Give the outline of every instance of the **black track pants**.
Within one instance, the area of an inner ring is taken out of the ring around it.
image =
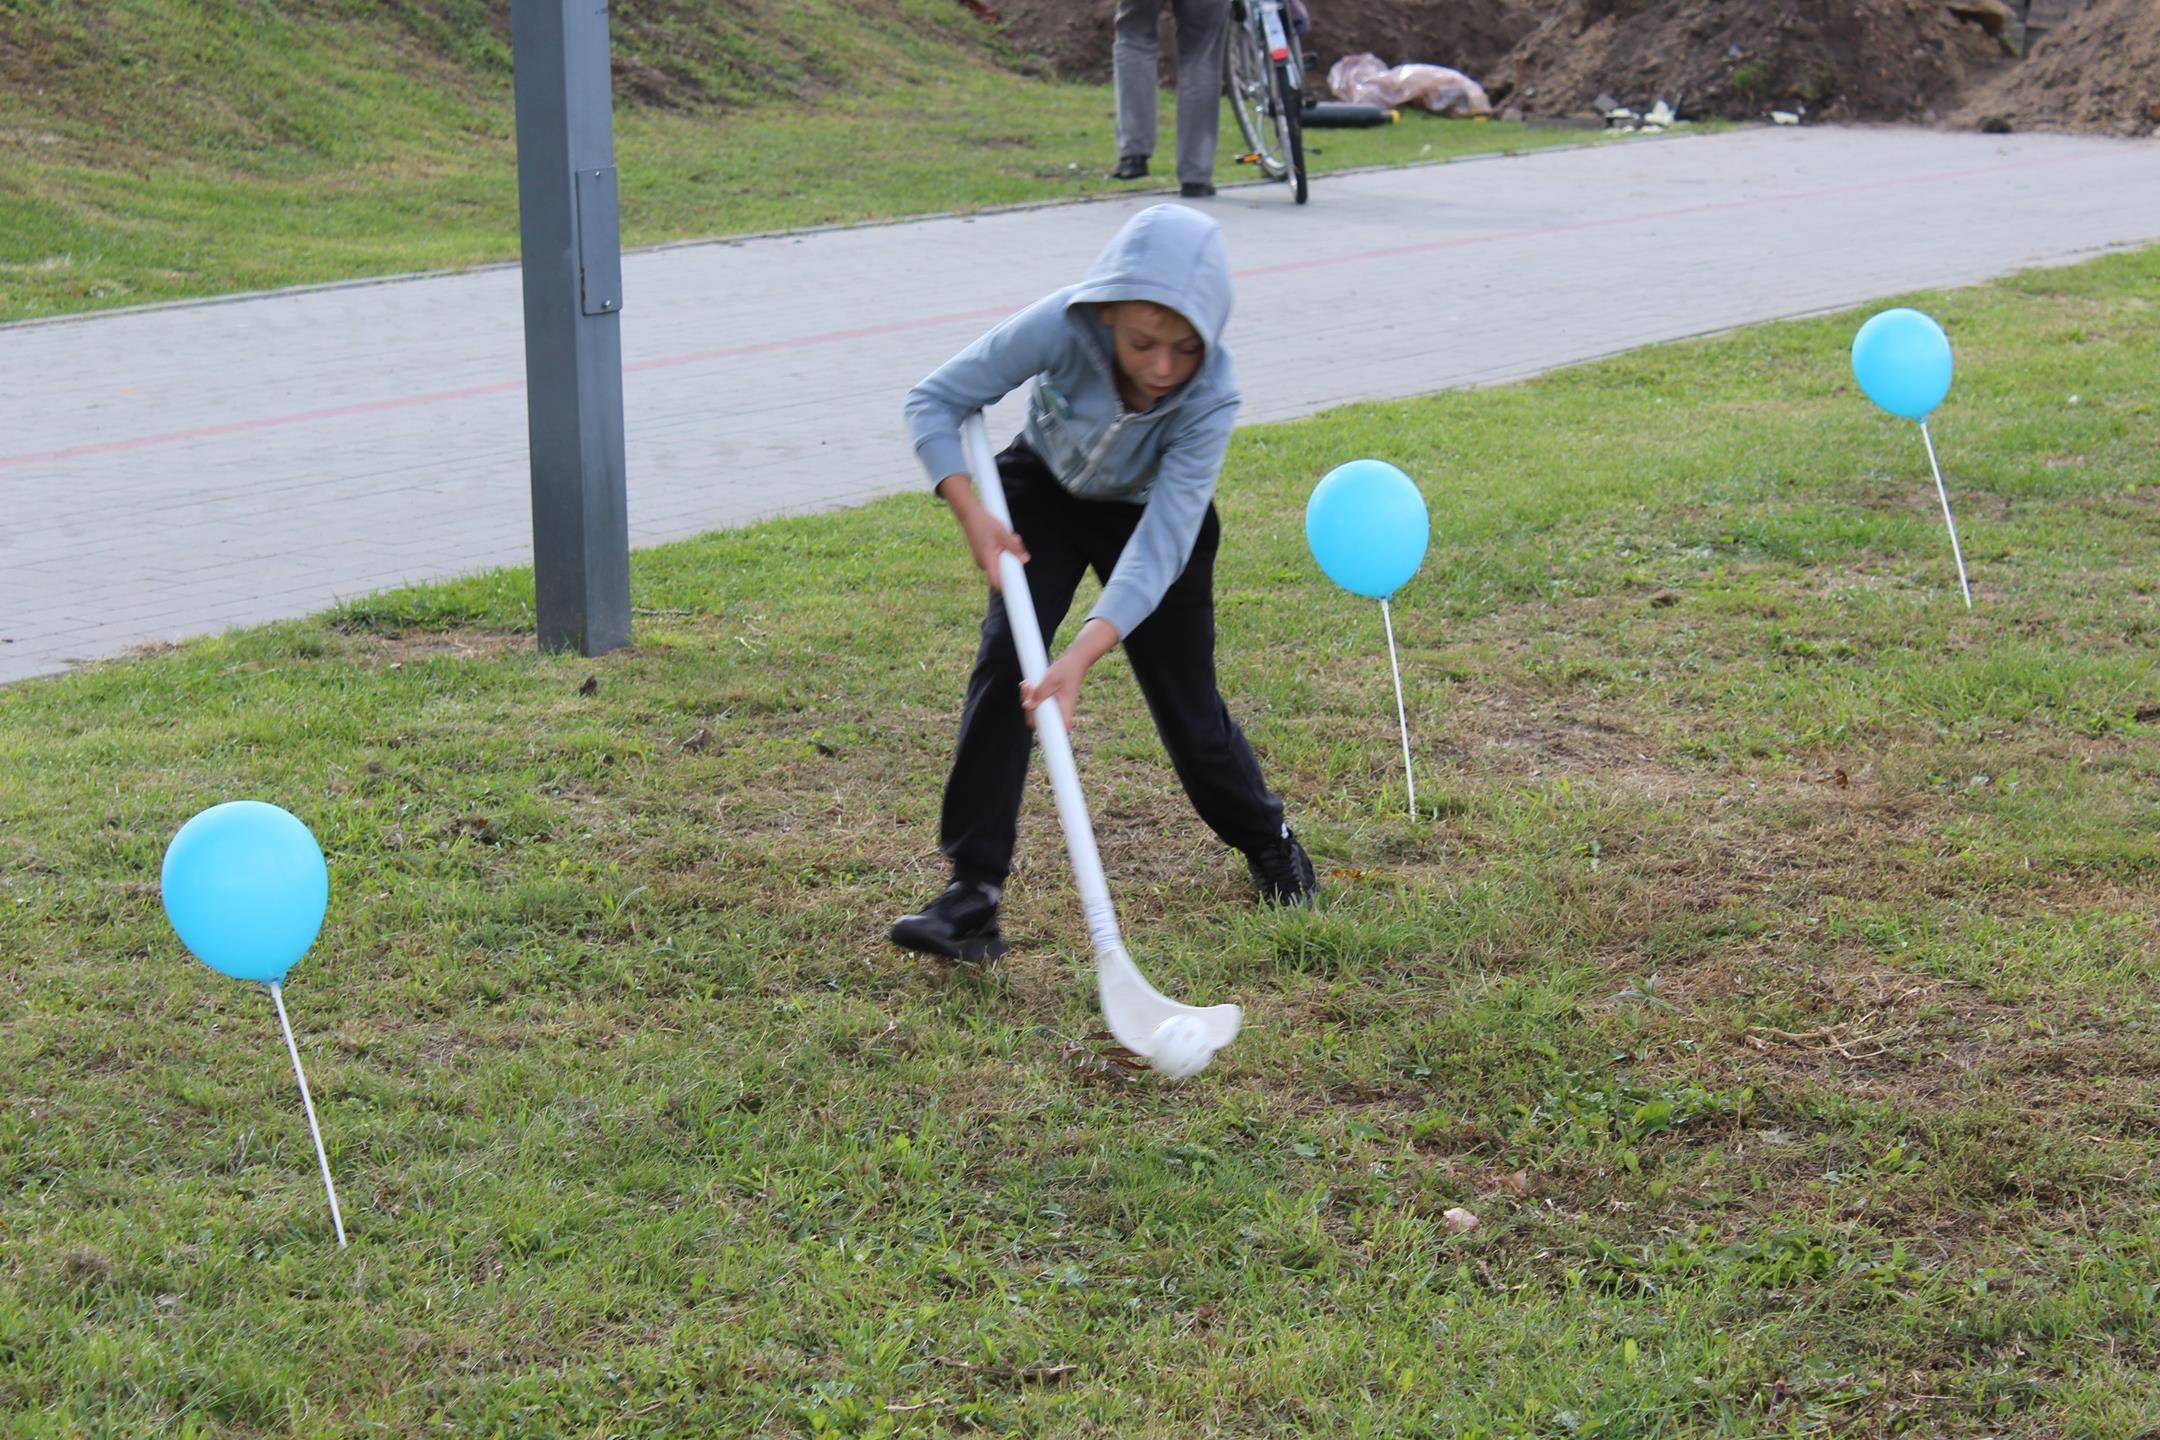
[[[1254,753],[1216,689],[1212,573],[1221,531],[1211,505],[1185,569],[1153,612],[1121,642],[1161,737],[1196,812],[1225,843],[1244,851],[1278,839],[1283,823],[1283,802],[1267,788]],[[1009,871],[1033,734],[1019,703],[1020,668],[1002,598],[993,592],[989,599],[942,808],[940,847],[962,879],[1002,884]],[[1048,649],[1086,570],[1106,581],[1143,513],[1139,504],[1079,499],[1065,491],[1031,451],[1017,441],[997,458],[1013,522],[1031,556],[1025,572]]]

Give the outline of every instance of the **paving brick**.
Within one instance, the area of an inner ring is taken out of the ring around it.
[[[1207,206],[1223,222],[1239,283],[1229,341],[1245,388],[1244,423],[1294,418],[1339,403],[1505,381],[1645,343],[1843,306],[2160,240],[2160,146],[2087,137],[1800,128],[1603,146],[1323,179],[1302,209],[1276,186],[1232,187]],[[0,682],[53,669],[56,655],[116,654],[133,641],[298,613],[397,584],[530,562],[519,274],[492,269],[0,329],[0,389],[10,400],[0,488],[30,500],[0,540]],[[922,484],[898,414],[905,388],[1000,315],[1079,275],[1117,224],[1160,196],[643,252],[625,257],[626,440],[633,533],[645,545],[781,513],[835,508]],[[68,613],[143,616],[141,624],[67,628]],[[992,414],[999,433],[1018,425],[1011,401]]]

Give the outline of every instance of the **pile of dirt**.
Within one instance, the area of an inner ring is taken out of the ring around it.
[[[1960,123],[2008,126],[2017,129],[2064,129],[2147,136],[2160,129],[2160,0],[2092,0],[2091,4],[2035,44],[2028,59],[1971,91],[1955,116]]]
[[[1892,121],[2149,134],[2160,128],[2160,0],[2094,0],[2017,62],[1979,21],[1990,12],[2007,20],[2011,7],[1980,0],[1727,0],[1308,0],[1315,21],[1307,45],[1321,72],[1343,55],[1369,50],[1391,64],[1418,61],[1454,66],[1481,82],[1497,107],[1539,116],[1590,113],[1600,94],[1641,109],[1662,98],[1691,116],[1757,119],[1772,108],[1800,112],[1810,121]],[[1028,65],[1074,79],[1105,80],[1110,72],[1112,6],[1060,0],[985,0]],[[1163,67],[1167,78],[1175,59],[1165,5]]]
[[[1537,25],[1544,0],[1307,0],[1314,24],[1306,43],[1322,70],[1346,53],[1373,52],[1391,64],[1415,61],[1443,64],[1480,77]],[[1076,3],[1072,0],[985,0],[1001,19],[1008,38],[1028,63],[1071,79],[1106,80],[1110,75],[1113,6],[1107,3]],[[1163,67],[1168,71],[1172,49],[1169,5],[1163,5]]]
[[[1602,0],[1560,0],[1483,82],[1495,103],[1533,115],[1589,112],[1600,93],[1640,108],[1662,98],[1688,116],[1756,117],[1773,108],[1804,112],[1809,120],[1937,120],[1959,101],[1968,85],[2011,64],[1999,43],[1976,24],[1957,19],[1940,0]]]

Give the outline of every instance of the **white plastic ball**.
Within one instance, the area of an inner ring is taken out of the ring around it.
[[[1148,1057],[1151,1067],[1168,1078],[1181,1079],[1197,1074],[1209,1064],[1215,1052],[1202,1025],[1191,1016],[1177,1015],[1164,1021],[1155,1031]]]

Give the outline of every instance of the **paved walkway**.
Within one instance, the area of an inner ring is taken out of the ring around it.
[[[1230,189],[1208,207],[1225,222],[1240,295],[1229,334],[1246,387],[1245,421],[1282,420],[1340,403],[1506,380],[1638,345],[2000,274],[2160,239],[2160,143],[2033,135],[1988,136],[1907,130],[1768,129],[1324,179],[1301,210],[1276,186]],[[393,585],[530,560],[518,272],[504,268],[1,329],[0,683],[142,644],[295,614]],[[1116,225],[1162,196],[643,252],[626,257],[624,334],[631,534],[641,546],[775,514],[843,506],[920,483],[898,416],[906,386],[997,317],[1078,276]]]

